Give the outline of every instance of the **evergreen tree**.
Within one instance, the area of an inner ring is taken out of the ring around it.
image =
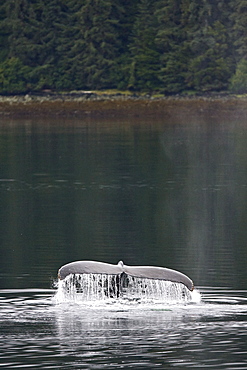
[[[94,0],[86,0],[77,12],[77,30],[73,47],[70,52],[72,62],[73,61],[75,84],[78,88],[98,89],[116,86],[116,77],[117,73],[116,66],[116,60],[119,55],[120,44],[119,37],[117,30],[119,16],[118,12],[122,9],[117,9],[113,4],[113,0],[99,0],[95,2]]]
[[[65,10],[62,1],[58,0],[39,0],[37,11],[36,13],[39,25],[43,27],[40,29],[36,29],[36,36],[34,40],[35,44],[35,48],[39,52],[34,61],[35,71],[34,75],[38,83],[38,88],[52,88],[56,87],[56,84],[60,77],[59,71],[57,69],[57,65],[59,57],[57,49],[61,41],[61,29],[65,16]]]
[[[74,0],[64,0],[63,12],[64,14],[63,21],[60,25],[60,35],[57,50],[57,73],[59,77],[56,82],[56,87],[59,89],[81,89],[83,87],[81,80],[81,76],[83,72],[83,67],[82,60],[84,51],[83,42],[83,33],[81,30],[79,19],[79,11],[82,5],[82,1]]]
[[[11,1],[6,1],[4,9],[5,13],[5,18],[1,25],[7,29],[9,33],[8,41],[7,43],[8,47],[5,61],[1,65],[1,91],[7,93],[9,88],[9,92],[24,92],[32,88],[30,83],[31,77],[31,69],[27,67],[33,52],[32,41],[32,33],[36,31],[33,26],[34,14],[34,9],[33,4],[31,4],[26,0],[15,0],[17,1],[9,0]]]
[[[193,0],[190,7],[190,11],[189,20],[190,28],[187,34],[188,43],[191,53],[190,61],[188,66],[187,81],[188,86],[200,91],[217,90],[222,90],[227,88],[229,80],[233,70],[233,54],[231,36],[229,32],[230,26],[229,22],[231,10],[227,1],[214,2],[209,0],[203,2],[203,6],[199,0]]]
[[[36,65],[36,62],[39,57],[39,51],[40,51],[35,42],[37,35],[37,31],[41,25],[36,23],[35,14],[35,2],[31,3],[27,0],[20,0],[12,1],[10,0],[7,4],[6,17],[7,15],[6,23],[8,23],[11,33],[9,39],[10,50],[9,51],[9,57],[19,58],[23,63],[31,66]]]
[[[9,50],[9,44],[8,39],[10,31],[10,30],[5,20],[6,18],[6,6],[7,0],[0,0],[0,62],[4,61],[7,58]]]
[[[31,68],[23,65],[23,63],[17,58],[11,58],[6,60],[0,64],[0,93],[9,94],[23,93],[28,91],[30,87],[29,83],[30,79]]]
[[[234,92],[239,93],[247,93],[247,4],[246,0],[236,0],[231,2],[234,10],[232,17],[234,23],[233,28],[234,41],[234,45],[236,49],[235,57],[236,65],[236,69],[234,74],[231,79],[230,89]]]
[[[39,90],[45,88],[60,89],[96,89],[121,87],[149,91],[159,89],[167,93],[177,93],[189,88],[199,91],[220,90],[226,89],[231,77],[231,88],[235,91],[245,91],[247,50],[247,6],[244,0],[146,0],[0,0],[0,91],[18,91]]]
[[[239,93],[247,93],[247,59],[244,58],[238,63],[235,74],[232,76],[230,85],[230,89],[232,92]]]
[[[171,93],[176,93],[185,89],[185,78],[189,56],[189,51],[186,42],[186,11],[185,0],[161,0],[157,2],[156,9],[156,15],[158,20],[158,24],[156,42],[159,48],[161,55],[161,69],[159,75],[159,77],[163,85],[162,89],[166,92]]]
[[[129,87],[135,90],[147,90],[151,91],[158,88],[160,84],[158,77],[158,73],[160,68],[160,56],[155,44],[156,28],[156,18],[154,14],[154,0],[140,0],[140,3],[138,7],[138,12],[133,30],[133,40],[130,46],[131,56]]]
[[[30,80],[29,82],[33,87],[33,89],[39,89],[47,87],[52,88],[54,87],[57,79],[59,79],[56,66],[57,62],[57,49],[59,40],[60,25],[63,21],[62,3],[58,0],[17,0],[8,2],[7,11],[7,21],[11,29],[11,33],[9,39],[9,58],[18,58],[24,65],[33,68],[29,76]]]
[[[118,23],[116,26],[119,36],[120,46],[119,51],[119,55],[116,60],[116,69],[117,73],[115,79],[117,82],[117,87],[120,89],[126,89],[129,84],[129,76],[131,60],[131,55],[130,46],[132,42],[133,38],[133,27],[135,23],[137,11],[139,0],[119,0],[119,5],[116,5],[121,8],[121,12],[117,11],[116,13],[119,14]],[[117,1],[113,3],[117,3]]]
[[[232,28],[233,30],[234,38],[234,42],[237,52],[237,62],[238,62],[243,58],[247,59],[247,1],[245,0],[235,0],[233,1],[232,2],[232,8],[233,10],[232,19],[234,23]]]
[[[119,16],[119,22],[117,26],[118,28],[119,37],[121,42],[121,47],[120,51],[124,54],[128,54],[129,50],[129,47],[131,43],[131,39],[133,34],[133,27],[136,20],[136,17],[138,13],[138,7],[140,0],[119,0],[119,5],[121,8],[121,12],[118,12]]]

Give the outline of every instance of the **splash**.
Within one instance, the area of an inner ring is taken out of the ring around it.
[[[65,279],[58,281],[58,288],[55,299],[57,303],[66,302],[87,302],[98,301],[105,302],[110,300],[112,302],[121,300],[121,302],[151,302],[178,303],[188,303],[193,301],[195,296],[195,292],[190,292],[183,284],[160,280],[134,277],[124,274],[124,276],[103,274],[70,274]]]

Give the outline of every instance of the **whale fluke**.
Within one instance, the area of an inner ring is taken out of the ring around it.
[[[58,274],[59,279],[63,280],[67,276],[71,274],[96,274],[119,275],[120,277],[124,274],[134,277],[139,278],[145,278],[159,280],[164,280],[183,284],[191,291],[193,291],[194,287],[193,281],[187,276],[182,273],[175,270],[170,269],[161,267],[149,266],[130,266],[124,265],[121,260],[117,265],[94,261],[77,261],[66,264],[59,269]]]

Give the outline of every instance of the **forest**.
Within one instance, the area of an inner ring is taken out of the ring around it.
[[[0,0],[0,94],[16,94],[42,91],[48,89],[58,91],[116,89],[141,92],[169,94],[219,92],[247,93],[247,0],[241,0],[22,0]]]

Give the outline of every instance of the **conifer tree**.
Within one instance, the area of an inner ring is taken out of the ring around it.
[[[209,0],[205,0],[202,5],[200,0],[193,0],[190,9],[189,20],[190,28],[187,34],[188,43],[191,54],[190,61],[188,66],[187,81],[188,86],[200,91],[221,90],[226,89],[233,70],[233,52],[231,44],[231,36],[228,31],[230,28],[229,19],[230,21],[230,9],[227,0],[219,2],[213,2]]]
[[[9,49],[9,44],[8,39],[10,30],[9,27],[6,22],[6,6],[7,0],[0,0],[0,62],[4,61],[7,58]]]
[[[186,23],[186,7],[184,6],[185,0],[158,0],[156,7],[156,15],[158,20],[158,24],[156,42],[159,48],[161,55],[161,67],[159,75],[163,85],[162,87],[163,91],[170,93],[176,93],[185,89],[185,78],[189,56],[189,53],[186,42],[186,31],[185,27]]]
[[[60,35],[57,50],[57,71],[59,78],[56,82],[56,87],[59,89],[79,89],[84,88],[81,81],[81,77],[83,72],[83,67],[82,60],[84,51],[83,44],[84,44],[83,40],[84,36],[80,26],[79,17],[79,12],[82,5],[82,1],[74,0],[63,0],[63,21],[60,25]]]
[[[152,91],[158,89],[167,93],[178,93],[188,88],[200,91],[220,90],[227,89],[230,79],[232,89],[245,91],[247,50],[247,8],[245,0],[71,0],[0,0],[0,74],[2,90],[17,91],[39,90],[45,88],[60,89],[95,89],[119,87],[124,88],[128,86],[137,90]]]
[[[236,49],[235,58],[236,65],[236,69],[234,74],[231,78],[230,88],[232,92],[241,93],[247,93],[247,4],[246,0],[236,0],[232,1],[233,9],[234,11],[232,17],[234,23],[233,25],[234,45]]]
[[[133,27],[136,20],[136,17],[138,13],[138,7],[140,0],[119,0],[119,5],[117,6],[121,8],[121,12],[118,11],[119,17],[119,22],[117,26],[119,31],[119,36],[121,43],[121,47],[120,51],[124,54],[129,52],[129,48],[133,34]],[[117,1],[113,3],[118,3]]]
[[[59,0],[38,0],[40,5],[40,20],[43,28],[36,33],[37,39],[37,43],[39,47],[39,57],[36,66],[36,74],[38,78],[40,88],[43,87],[56,88],[61,78],[61,71],[58,67],[58,63],[60,59],[59,47],[63,42],[62,32],[63,26],[66,22],[66,14],[67,8],[63,1]]]
[[[24,66],[31,67],[30,79],[29,83],[33,90],[40,89],[45,87],[54,88],[59,76],[57,72],[57,59],[58,57],[57,48],[60,41],[59,35],[60,31],[60,25],[63,21],[62,2],[59,0],[33,0],[31,3],[30,0],[17,0],[8,2],[7,11],[7,21],[10,25],[11,29],[11,33],[9,39],[10,48],[9,49],[9,58],[18,58]]]
[[[154,14],[154,0],[140,0],[140,2],[136,19],[133,29],[133,40],[130,46],[131,56],[129,87],[135,90],[146,90],[151,91],[158,88],[160,84],[158,77],[160,66],[160,57],[155,43],[156,29],[156,18]]]
[[[0,92],[24,92],[32,88],[30,81],[31,79],[31,68],[28,66],[34,56],[35,52],[32,40],[35,29],[34,25],[35,21],[34,10],[34,4],[30,4],[27,0],[17,0],[15,1],[11,0],[5,2],[4,7],[5,15],[5,19],[1,22],[1,26],[5,28],[9,32],[7,43],[7,47],[4,61],[0,64],[1,76]]]
[[[9,94],[23,93],[28,91],[30,87],[30,80],[31,68],[23,65],[19,58],[8,58],[4,62],[0,63],[0,93]]]
[[[9,52],[9,57],[19,58],[24,64],[28,64],[32,65],[33,60],[35,60],[38,54],[38,50],[35,50],[35,45],[34,38],[36,35],[35,18],[34,5],[27,0],[18,0],[14,1],[9,1],[6,5],[6,22],[11,30],[9,40],[10,49]]]
[[[233,0],[232,3],[233,14],[232,17],[234,23],[232,29],[233,29],[234,39],[234,43],[236,48],[237,54],[237,62],[243,58],[247,60],[247,1],[245,0]]]
[[[242,58],[238,64],[236,70],[234,74],[231,78],[230,85],[230,90],[235,93],[247,93],[247,59],[243,58]]]
[[[73,61],[75,81],[76,86],[82,88],[97,89],[115,86],[116,70],[116,59],[119,55],[120,42],[117,30],[118,22],[118,14],[112,0],[99,0],[96,2],[92,0],[86,0],[77,12],[77,32],[73,49],[71,49],[71,57]]]

